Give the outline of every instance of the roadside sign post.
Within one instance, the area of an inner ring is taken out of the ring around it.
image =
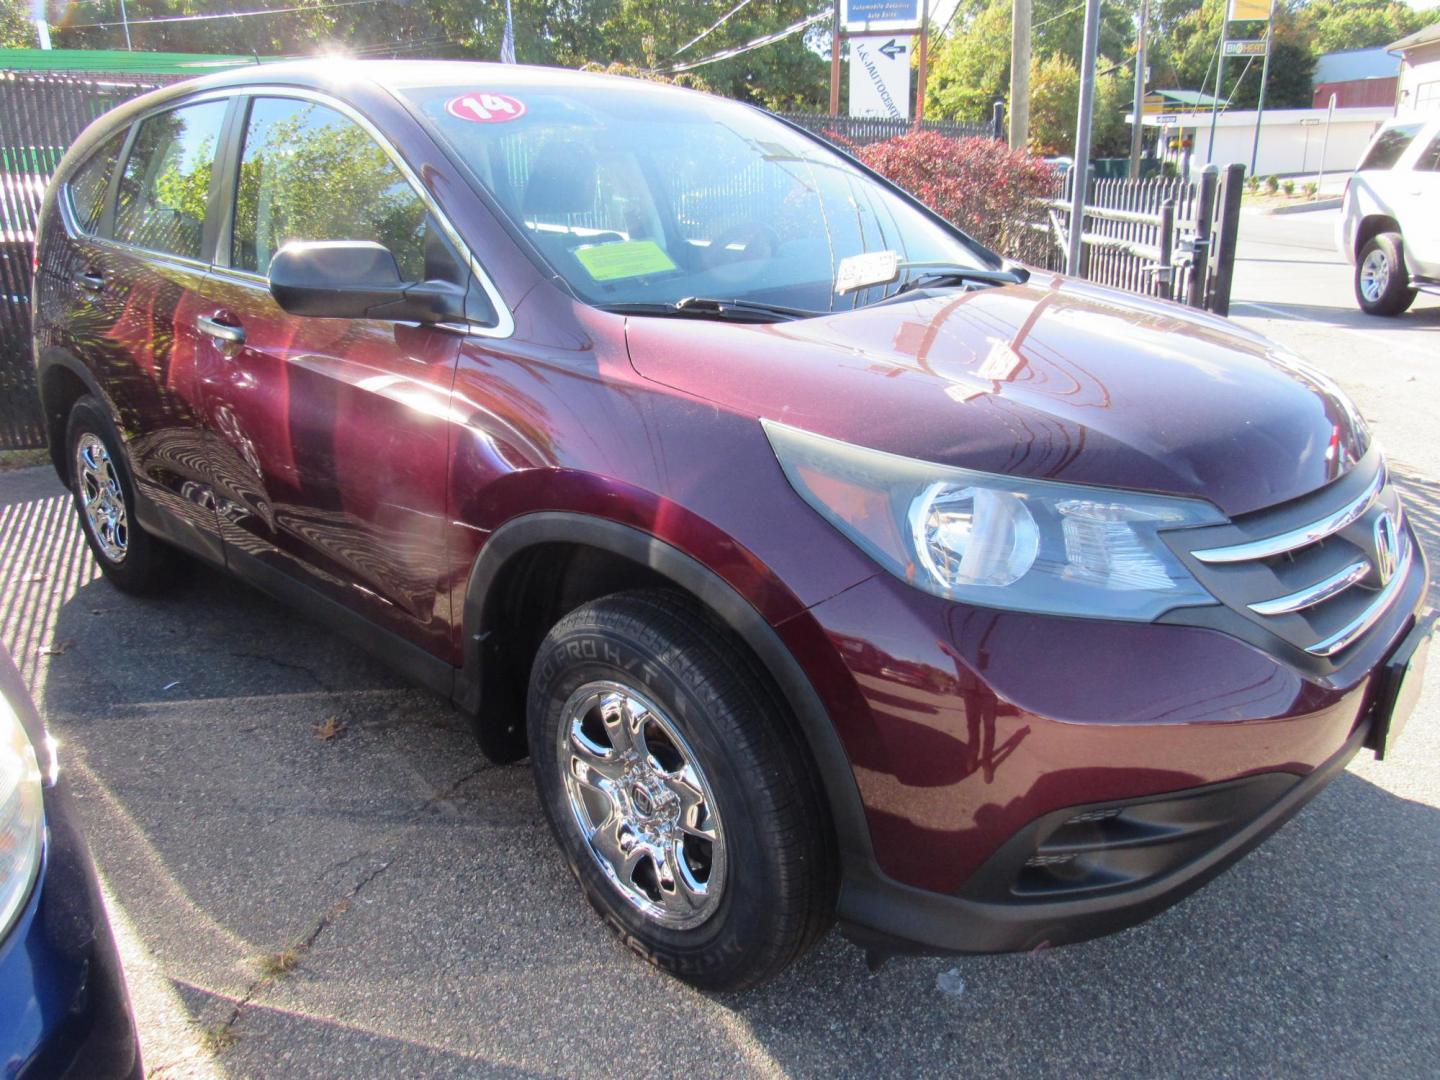
[[[929,0],[837,0],[832,35],[831,66],[831,114],[840,114],[839,83],[842,42],[851,43],[848,114],[852,116],[909,119],[911,115],[910,58],[910,34],[921,33],[920,99],[914,112],[917,124],[922,115],[928,44],[924,36],[928,18]]]
[[[1086,0],[1082,63],[1079,96],[1074,164],[1069,174],[1073,179],[1066,271],[1071,276],[1080,276],[1083,249],[1083,229],[1085,217],[1085,200],[1088,190],[1091,127],[1095,90],[1100,4],[1100,0]]]
[[[1261,129],[1272,49],[1273,37],[1273,12],[1274,0],[1270,0],[1266,15],[1266,31],[1264,41],[1264,59],[1262,65],[1260,90],[1257,105],[1255,128],[1250,167],[1250,175],[1255,175],[1257,166]],[[1253,4],[1255,0],[1232,0],[1233,5],[1238,6],[1243,3]]]
[[[1316,188],[1316,195],[1320,195],[1322,190],[1331,125],[1337,103],[1337,95],[1332,92],[1329,97],[1325,130],[1322,145]]]
[[[1145,82],[1147,27],[1149,16],[1149,0],[1141,0],[1138,26],[1133,99],[1133,120],[1130,145],[1130,156],[1128,172],[1131,179],[1139,179],[1142,147],[1143,129],[1141,121],[1145,91]]]

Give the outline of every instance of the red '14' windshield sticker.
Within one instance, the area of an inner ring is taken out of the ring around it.
[[[479,123],[498,123],[518,119],[526,113],[526,105],[521,101],[508,95],[488,92],[472,92],[455,97],[447,102],[445,108],[450,115],[462,120]]]

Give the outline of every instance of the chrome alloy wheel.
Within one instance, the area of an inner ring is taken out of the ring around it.
[[[124,498],[113,462],[104,444],[96,435],[87,432],[81,435],[76,448],[75,466],[80,498],[89,530],[107,560],[116,565],[125,559],[128,546],[128,521]]]
[[[1370,252],[1365,258],[1361,266],[1360,277],[1360,289],[1366,301],[1370,303],[1377,303],[1385,292],[1390,281],[1391,269],[1390,260],[1385,252],[1377,249]]]
[[[718,906],[725,876],[725,838],[712,792],[692,750],[662,710],[635,690],[615,682],[599,681],[582,685],[566,702],[559,731],[559,762],[571,811],[600,869],[629,904],[650,919],[669,928],[686,929],[703,923]]]

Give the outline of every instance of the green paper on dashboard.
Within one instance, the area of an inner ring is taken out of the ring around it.
[[[676,269],[676,265],[659,245],[651,240],[634,240],[599,244],[576,249],[574,253],[577,259],[592,278],[598,281],[607,281],[659,273]]]

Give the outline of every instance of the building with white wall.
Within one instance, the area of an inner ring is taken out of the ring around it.
[[[1255,175],[1313,175],[1321,172],[1338,174],[1353,171],[1376,129],[1392,115],[1392,107],[1337,108],[1331,119],[1327,109],[1268,109],[1264,112]],[[1232,110],[1216,116],[1213,155],[1210,150],[1211,117],[1207,112],[1142,118],[1146,127],[1163,127],[1159,145],[1166,148],[1165,157],[1181,165],[1184,159],[1183,151],[1168,148],[1173,138],[1189,138],[1191,145],[1189,159],[1191,171],[1196,172],[1212,161],[1221,168],[1235,161],[1249,167],[1254,139],[1256,115],[1255,110]]]
[[[1396,115],[1432,115],[1440,112],[1440,23],[1435,23],[1389,46],[1389,51],[1400,54],[1401,62],[1396,107]]]

